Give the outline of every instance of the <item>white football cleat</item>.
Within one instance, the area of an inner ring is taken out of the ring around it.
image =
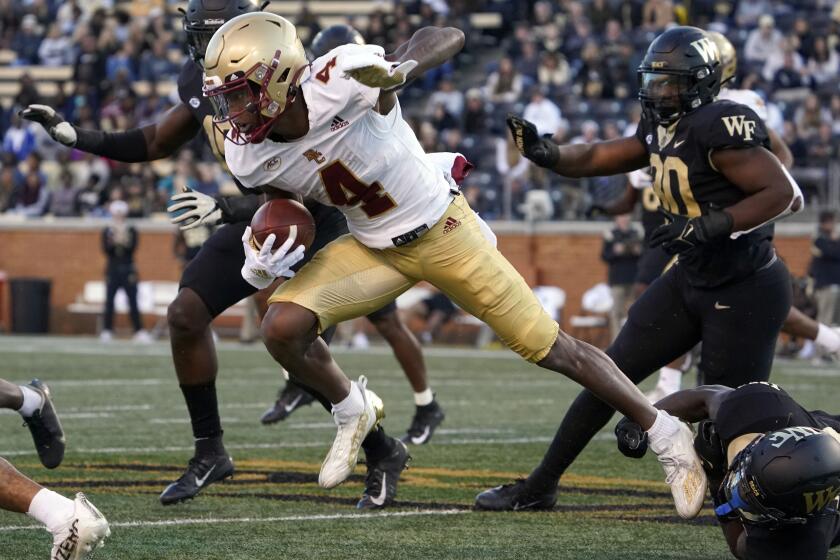
[[[364,402],[364,408],[359,415],[342,422],[332,413],[338,429],[333,443],[321,466],[319,477],[319,485],[324,488],[333,488],[346,480],[353,471],[357,463],[361,443],[384,415],[384,407],[380,398],[374,393],[366,389],[367,380],[365,376],[361,376],[355,385],[361,390]]]
[[[675,419],[679,424],[679,432],[665,443],[669,446],[656,455],[666,474],[666,481],[670,487],[677,511],[681,518],[691,519],[697,516],[702,508],[705,499],[708,482],[700,459],[695,450],[693,442],[694,438],[691,428],[683,422]],[[656,450],[651,446],[652,451]]]
[[[649,392],[644,395],[650,403],[654,404],[659,401],[672,394],[678,390],[670,387],[666,387],[663,383],[657,383],[657,385]]]
[[[828,354],[835,362],[840,362],[840,348],[836,351]],[[833,330],[839,337],[840,335],[840,327],[834,327],[830,330]]]
[[[83,493],[78,493],[74,499],[75,507],[73,516],[67,519],[66,524],[54,534],[53,545],[50,560],[81,560],[89,558],[96,550],[104,545],[104,540],[111,534],[108,522],[98,509],[89,502]]]

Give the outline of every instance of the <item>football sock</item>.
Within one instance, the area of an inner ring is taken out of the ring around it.
[[[382,427],[375,427],[366,437],[361,444],[366,456],[367,463],[377,462],[390,454],[394,450],[395,440],[387,435]]]
[[[355,381],[351,381],[351,386],[349,394],[343,400],[338,403],[333,404],[332,411],[337,421],[342,422],[362,413],[364,409],[364,399],[361,389]]]
[[[830,353],[837,352],[840,348],[840,334],[824,324],[820,323],[818,329],[817,337],[814,342],[822,349]]]
[[[199,385],[180,385],[187,405],[192,425],[193,435],[196,440],[207,438],[214,438],[222,435],[221,423],[219,415],[215,383],[211,381],[210,383]]]
[[[650,444],[650,449],[655,453],[659,453],[666,448],[668,444],[668,440],[677,434],[679,430],[679,424],[678,420],[666,412],[659,410],[654,423],[647,431]]]
[[[582,391],[567,411],[541,463],[528,478],[529,486],[538,491],[553,491],[562,475],[596,434],[607,424],[615,411],[589,391]]]
[[[415,404],[419,407],[428,405],[432,403],[434,399],[434,395],[431,388],[427,388],[424,392],[414,392],[414,398]]]
[[[75,506],[73,501],[53,491],[43,488],[34,496],[26,514],[44,524],[51,533],[54,533],[62,527],[75,512]]]
[[[658,385],[671,392],[679,391],[681,386],[682,372],[681,370],[675,369],[668,367],[663,367],[660,371]]]
[[[38,410],[39,410],[43,403],[43,398],[40,393],[25,385],[18,386],[22,393],[23,405],[16,411],[24,417],[30,417]]]

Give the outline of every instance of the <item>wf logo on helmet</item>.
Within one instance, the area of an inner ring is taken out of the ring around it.
[[[711,39],[704,37],[696,41],[691,42],[692,47],[701,55],[705,63],[709,63],[711,61],[720,61],[720,55],[716,45]]]

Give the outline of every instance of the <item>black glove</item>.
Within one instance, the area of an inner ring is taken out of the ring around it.
[[[520,118],[512,114],[508,114],[506,121],[518,149],[525,157],[541,167],[549,168],[553,168],[559,160],[559,151],[557,145],[551,141],[539,135],[534,124],[526,120]]]
[[[694,440],[694,446],[696,451],[702,462],[703,467],[710,479],[714,478],[719,479],[723,478],[727,469],[727,456],[720,438],[717,432],[715,423],[708,419],[700,422],[697,426],[697,434]]]
[[[78,139],[77,133],[73,126],[69,123],[58,113],[53,108],[46,105],[33,104],[20,111],[19,114],[22,118],[41,124],[44,128],[54,140],[66,146],[71,147],[75,145]]]
[[[659,212],[664,216],[665,222],[654,230],[650,239],[650,247],[662,246],[666,253],[673,255],[689,250],[699,245],[732,233],[733,219],[731,215],[723,210],[713,209],[703,216],[692,218],[670,213],[660,207]]]
[[[617,438],[617,444],[620,452],[624,455],[631,458],[640,458],[644,456],[648,447],[648,437],[646,431],[642,429],[640,425],[624,416],[615,427],[615,434]]]
[[[610,215],[606,207],[600,204],[595,203],[597,204],[593,204],[586,209],[585,214],[586,219],[595,219],[603,217],[606,217]]]

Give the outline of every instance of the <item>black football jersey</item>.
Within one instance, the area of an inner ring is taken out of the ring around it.
[[[722,209],[733,205],[748,196],[715,169],[711,161],[711,155],[714,150],[748,148],[762,146],[769,149],[769,138],[763,121],[748,107],[730,101],[720,100],[694,110],[667,129],[655,126],[643,118],[635,134],[649,152],[652,175],[654,179],[653,190],[665,211],[693,218],[708,213],[711,208]],[[698,287],[713,287],[748,276],[773,259],[772,224],[733,240],[727,238],[696,247],[679,255],[679,264],[688,271],[691,284]]]
[[[830,427],[840,429],[838,418],[822,411],[807,411],[782,389],[775,384],[764,382],[756,382],[743,385],[729,393],[723,398],[714,421],[725,449],[733,440],[742,435],[750,433],[763,433],[795,426],[807,426],[819,429]]]
[[[640,190],[640,196],[642,208],[641,221],[644,233],[644,237],[645,247],[649,244],[650,237],[655,229],[664,223],[664,217],[659,211],[660,203],[659,199],[654,190],[653,186],[647,186]]]

